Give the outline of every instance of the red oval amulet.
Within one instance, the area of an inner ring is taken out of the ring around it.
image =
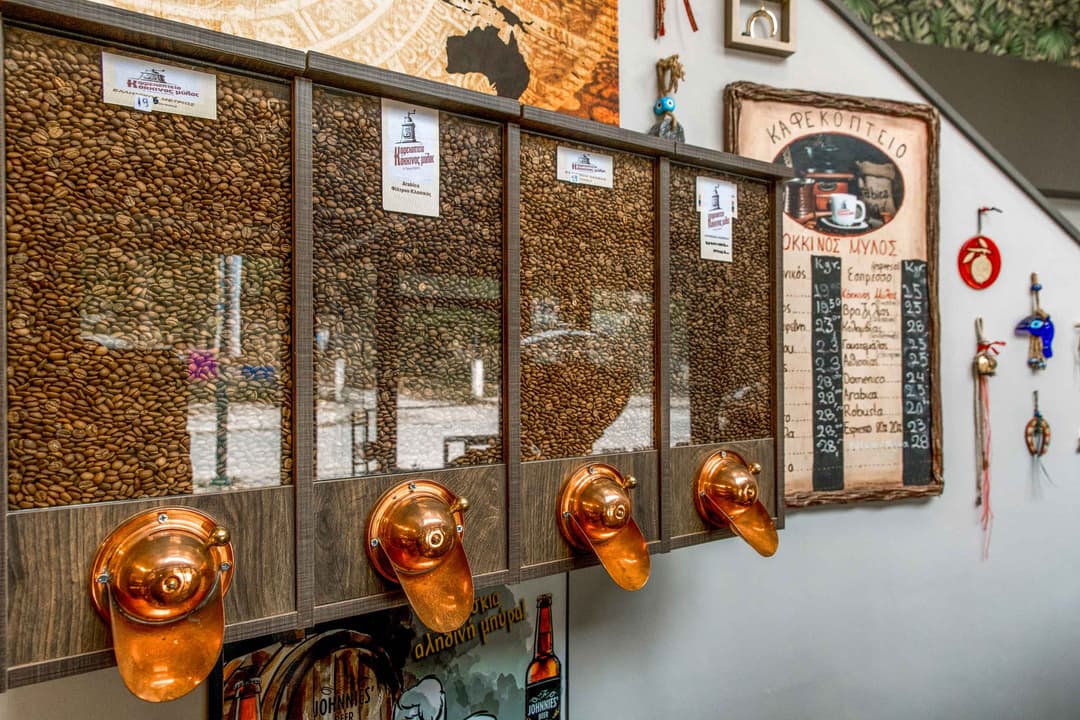
[[[998,276],[1001,268],[1001,257],[999,249],[991,239],[982,235],[978,235],[970,239],[961,246],[958,257],[958,268],[961,277],[967,285],[977,290],[985,289],[994,283]]]

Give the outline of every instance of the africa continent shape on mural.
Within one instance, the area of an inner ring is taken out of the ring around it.
[[[611,124],[618,124],[618,31],[617,0],[384,0],[364,0],[350,4],[329,0],[99,0],[105,4],[299,50],[311,50],[418,77],[518,100],[522,103]]]

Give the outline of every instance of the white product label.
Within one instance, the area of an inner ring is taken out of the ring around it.
[[[146,112],[162,112],[211,119],[217,119],[216,97],[217,81],[216,75],[169,66],[153,60],[135,58],[102,52],[102,100],[107,103],[116,104]]]
[[[588,151],[560,146],[557,149],[557,179],[566,182],[610,188],[613,187],[613,156]]]
[[[439,117],[437,111],[391,100],[382,99],[382,200],[383,210],[437,217],[439,213],[440,181],[439,136]]]

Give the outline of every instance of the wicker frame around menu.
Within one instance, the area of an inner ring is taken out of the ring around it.
[[[928,303],[926,336],[929,344],[929,366],[925,385],[929,404],[929,468],[918,484],[905,484],[898,479],[881,484],[835,490],[795,490],[789,483],[785,495],[785,505],[794,508],[828,504],[845,504],[867,502],[883,502],[937,496],[944,490],[940,361],[940,327],[938,288],[939,212],[939,165],[940,121],[938,111],[932,106],[856,96],[777,88],[746,82],[730,84],[725,90],[725,146],[732,152],[740,152],[739,141],[742,119],[746,107],[755,102],[785,104],[795,107],[868,114],[917,121],[923,128],[927,156],[921,179],[926,211],[923,223],[926,248]]]
[[[503,456],[500,464],[417,473],[449,484],[472,499],[487,495],[485,530],[471,547],[478,586],[513,582],[594,564],[596,559],[573,554],[558,534],[550,495],[568,470],[590,461],[609,461],[638,476],[634,515],[641,518],[652,553],[731,536],[727,531],[710,529],[681,509],[691,503],[686,493],[703,451],[727,446],[764,453],[763,496],[779,527],[783,525],[781,350],[776,334],[781,326],[779,251],[775,251],[781,216],[780,181],[791,175],[788,168],[658,139],[310,52],[288,50],[77,0],[17,0],[0,4],[3,24],[182,63],[198,64],[283,82],[291,88],[292,265],[291,338],[313,337],[312,102],[314,85],[410,102],[501,125],[503,140],[502,406]],[[86,573],[98,543],[126,517],[145,508],[176,504],[202,508],[232,527],[238,554],[238,574],[226,602],[228,642],[311,625],[402,603],[403,594],[374,577],[358,544],[363,541],[363,515],[385,487],[413,476],[402,474],[315,482],[314,473],[313,347],[306,343],[292,343],[291,484],[234,493],[178,496],[5,512],[0,521],[0,554],[8,571],[0,580],[0,601],[6,609],[0,633],[0,690],[112,665],[107,629],[88,602]],[[523,132],[645,158],[652,165],[654,209],[652,451],[523,463],[520,429],[521,318],[521,145]],[[670,179],[675,163],[756,187],[764,201],[762,226],[751,229],[775,249],[765,258],[770,286],[759,308],[771,327],[769,394],[772,404],[767,437],[683,448],[671,448],[668,344],[670,337]],[[347,579],[355,588],[319,604],[316,584],[321,577]],[[7,491],[7,385],[0,386],[0,452]],[[353,538],[329,537],[324,528],[361,528]],[[6,334],[0,334],[0,365],[7,370]],[[549,518],[551,523],[528,524],[526,518]]]

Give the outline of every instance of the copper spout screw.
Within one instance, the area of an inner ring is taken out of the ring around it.
[[[213,546],[222,546],[226,545],[230,542],[231,536],[229,531],[227,528],[220,526],[215,526],[208,536],[208,545]]]

